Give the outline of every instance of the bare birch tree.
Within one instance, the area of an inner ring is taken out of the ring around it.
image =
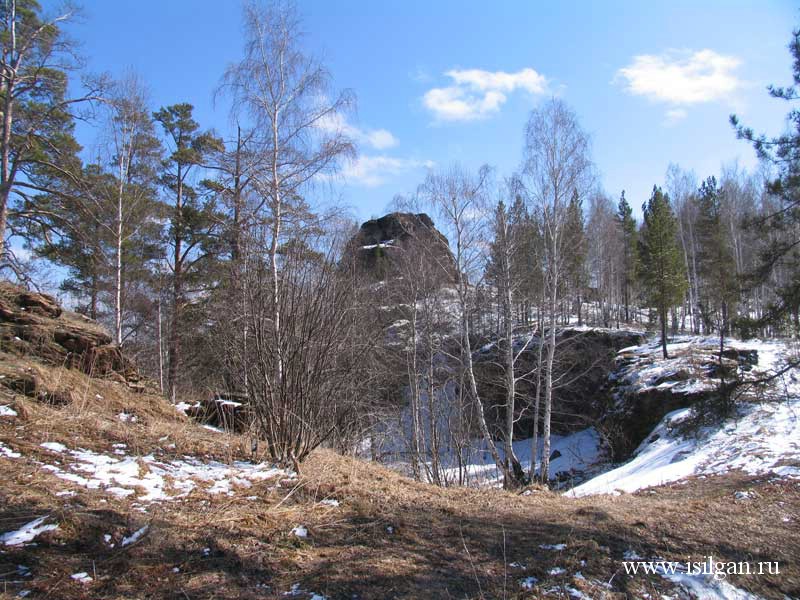
[[[505,481],[510,482],[514,480],[514,473],[508,468],[504,459],[501,455],[489,429],[486,418],[486,408],[479,393],[473,364],[470,315],[474,300],[473,285],[469,279],[470,275],[476,276],[484,260],[483,254],[486,246],[487,207],[486,200],[489,190],[490,169],[484,166],[474,175],[457,164],[440,173],[431,173],[420,188],[420,195],[432,205],[440,216],[440,222],[447,231],[456,266],[457,309],[459,322],[460,362],[469,395],[475,403],[478,423],[484,441],[499,471],[503,474]]]
[[[342,131],[322,127],[354,103],[353,93],[346,91],[330,98],[330,75],[324,67],[303,51],[299,17],[293,4],[277,2],[262,5],[254,2],[246,5],[244,11],[244,56],[240,62],[229,67],[224,76],[223,89],[229,89],[233,96],[235,109],[249,116],[254,134],[251,147],[258,156],[258,164],[252,173],[252,184],[259,199],[254,211],[257,220],[269,224],[267,243],[271,277],[272,309],[271,321],[277,357],[273,384],[276,389],[281,386],[286,358],[280,354],[283,347],[283,316],[280,309],[280,283],[279,250],[287,229],[298,214],[307,211],[303,197],[308,185],[317,177],[335,171],[341,160],[354,154],[354,145]]]
[[[581,199],[590,188],[592,169],[589,153],[589,140],[579,124],[575,113],[562,100],[553,98],[531,114],[526,127],[522,175],[530,201],[537,209],[541,217],[545,241],[544,264],[546,295],[546,307],[548,322],[544,376],[543,450],[540,475],[545,483],[549,477],[550,436],[554,379],[553,370],[556,345],[556,327],[558,322],[559,294],[565,259],[565,227],[570,199],[575,195]]]

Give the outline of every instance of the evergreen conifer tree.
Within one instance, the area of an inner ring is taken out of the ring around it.
[[[668,358],[667,343],[667,321],[670,309],[681,301],[686,289],[686,282],[683,263],[677,240],[677,224],[671,208],[668,196],[658,187],[654,186],[651,198],[643,207],[644,219],[640,249],[642,264],[642,278],[649,301],[657,309],[660,323],[663,358]]]

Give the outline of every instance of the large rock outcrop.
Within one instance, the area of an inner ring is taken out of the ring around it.
[[[128,384],[132,389],[144,390],[145,382],[131,361],[124,356],[120,348],[112,342],[111,336],[97,323],[79,314],[62,309],[51,296],[26,290],[7,282],[0,282],[0,348],[3,352],[24,357],[31,356],[44,363],[79,370],[91,376],[109,378]]]
[[[347,254],[355,261],[360,271],[373,281],[380,281],[389,278],[402,276],[406,270],[419,274],[421,270],[426,270],[431,276],[442,284],[452,283],[456,280],[457,270],[445,236],[437,230],[429,215],[422,213],[417,214],[396,212],[363,223],[359,231],[349,243]]]
[[[627,348],[618,354],[613,371],[609,377],[611,400],[603,421],[605,437],[610,446],[612,460],[625,461],[667,413],[692,406],[706,407],[704,417],[711,418],[719,400],[720,373],[730,383],[734,378],[751,379],[759,361],[758,351],[737,340],[730,340],[720,359],[716,338],[686,338],[674,340],[670,347],[670,358],[663,359],[659,342]]]

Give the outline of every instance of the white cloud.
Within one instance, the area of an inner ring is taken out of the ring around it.
[[[632,63],[617,72],[617,77],[626,81],[625,89],[631,94],[643,96],[655,101],[661,101],[677,106],[682,106],[728,99],[732,93],[743,85],[734,72],[742,62],[738,58],[719,54],[709,49],[696,51],[670,52],[659,55],[643,55],[635,56]]]
[[[423,95],[423,105],[433,113],[436,118],[443,121],[466,121],[485,117],[498,111],[506,101],[509,94],[521,90],[535,95],[545,93],[547,89],[547,79],[530,67],[514,73],[500,71],[492,72],[478,69],[452,70],[445,73],[454,83],[449,86],[431,89]]]
[[[346,135],[354,140],[358,144],[365,145],[377,150],[383,150],[396,146],[399,142],[395,136],[389,131],[385,129],[362,129],[350,123],[349,124],[342,114],[335,114],[322,119],[317,123],[317,127],[322,130],[329,133],[340,133]]]
[[[383,184],[386,180],[412,170],[424,168],[432,168],[435,164],[431,161],[423,161],[414,159],[393,157],[382,155],[361,155],[354,161],[350,163],[344,168],[342,173],[345,179],[353,183],[367,187],[375,187]]]

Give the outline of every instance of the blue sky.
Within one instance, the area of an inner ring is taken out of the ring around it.
[[[338,88],[353,88],[358,98],[358,112],[347,122],[361,143],[359,161],[346,166],[332,193],[361,220],[382,214],[394,195],[413,191],[431,165],[446,165],[455,161],[471,167],[490,163],[501,177],[510,174],[521,161],[523,128],[531,108],[555,94],[571,104],[592,140],[593,157],[604,189],[616,198],[622,188],[633,205],[639,208],[655,182],[661,184],[668,164],[674,161],[704,177],[718,172],[722,164],[737,160],[748,169],[756,164],[751,147],[736,140],[727,118],[733,111],[758,131],[779,132],[789,107],[767,97],[766,84],[790,84],[790,57],[786,47],[793,27],[800,25],[798,5],[790,2],[726,2],[520,1],[342,1],[302,0],[297,4],[304,21],[307,50],[323,58]],[[69,30],[81,43],[89,71],[118,75],[132,67],[149,85],[153,108],[187,100],[196,106],[196,120],[224,135],[229,132],[227,105],[213,102],[212,93],[225,67],[241,56],[240,5],[233,0],[84,0],[84,19]],[[81,126],[80,141],[90,146],[92,132]]]

